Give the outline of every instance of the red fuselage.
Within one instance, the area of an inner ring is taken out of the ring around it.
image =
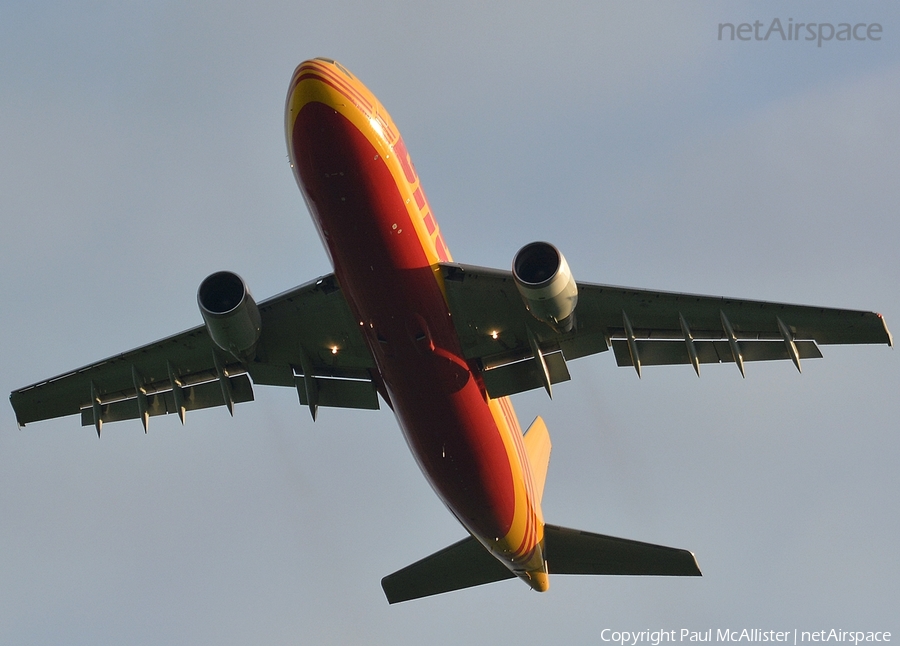
[[[332,261],[337,278],[378,367],[374,379],[396,415],[414,457],[436,492],[462,524],[503,562],[539,590],[547,587],[540,545],[543,527],[523,447],[521,431],[508,399],[490,400],[483,386],[479,367],[464,358],[448,307],[438,263],[451,260],[398,131],[374,96],[339,64],[319,59],[299,65],[288,92],[286,119],[288,147],[294,174]]]

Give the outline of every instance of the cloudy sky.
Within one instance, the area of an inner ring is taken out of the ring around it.
[[[283,132],[283,101],[294,66],[316,55],[338,59],[375,91],[400,128],[457,261],[506,268],[520,245],[543,238],[560,246],[579,280],[880,311],[900,331],[898,151],[900,144],[900,8],[888,1],[489,3],[335,2],[35,2],[0,3],[0,386],[5,392],[196,325],[196,287],[207,274],[226,268],[242,274],[259,300],[331,270],[288,167]],[[101,441],[74,417],[17,428],[11,408],[0,412],[0,642],[12,644],[309,644],[601,643],[602,630],[693,629],[899,630],[899,356],[887,347],[823,347],[823,360],[805,362],[800,376],[790,362],[748,365],[745,380],[733,365],[705,366],[698,380],[689,366],[645,369],[642,380],[607,354],[571,363],[571,383],[513,398],[523,423],[541,413],[555,441],[543,510],[552,523],[691,549],[705,572],[702,579],[555,577],[543,596],[514,580],[391,607],[383,598],[379,578],[465,536],[419,474],[390,413],[323,410],[314,424],[291,390],[256,388],[256,403],[189,414],[187,422],[154,417],[146,437],[137,421],[107,426]],[[879,41],[718,40],[718,23],[772,22],[879,24]]]

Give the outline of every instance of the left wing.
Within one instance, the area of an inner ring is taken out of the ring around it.
[[[551,384],[569,379],[566,361],[612,348],[619,366],[633,366],[640,376],[642,365],[691,364],[699,376],[700,363],[736,362],[743,375],[745,361],[791,359],[800,370],[800,359],[821,357],[817,344],[893,343],[882,315],[869,312],[646,290],[579,282],[573,330],[561,333],[534,318],[525,307],[510,271],[444,263],[442,269],[454,323],[467,358],[481,361],[486,389],[493,398],[544,386],[549,393]]]
[[[317,405],[377,409],[379,405],[372,375],[373,360],[334,276],[329,275],[259,303],[261,334],[254,358],[244,363],[216,346],[204,325],[10,393],[10,399],[20,426],[35,421],[81,413],[82,425],[94,425],[99,433],[103,422],[141,418],[146,432],[150,416],[177,412],[183,421],[186,410],[225,405],[233,412],[233,404],[253,400],[252,383],[296,387],[301,403],[309,406],[314,416]]]

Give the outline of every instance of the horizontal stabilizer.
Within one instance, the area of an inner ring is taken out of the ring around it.
[[[481,544],[474,537],[470,536],[446,548],[383,578],[382,587],[390,604],[513,578],[514,574],[499,561]]]
[[[547,524],[544,529],[545,553],[550,574],[640,575],[701,576],[701,572],[693,554],[686,550],[662,546],[555,526]]]
[[[702,576],[693,553],[689,551],[561,527],[547,524],[544,528],[544,552],[550,574]],[[471,536],[381,579],[382,586],[388,600],[391,604],[513,578],[514,574],[508,569],[474,538]]]

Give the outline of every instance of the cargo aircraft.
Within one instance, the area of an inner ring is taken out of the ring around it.
[[[734,362],[743,375],[746,361],[790,359],[799,371],[802,359],[821,357],[818,344],[893,342],[883,318],[875,313],[645,290],[576,282],[562,253],[548,242],[529,243],[514,256],[511,272],[454,263],[398,129],[376,97],[343,66],[322,57],[299,64],[290,82],[285,109],[286,138],[291,168],[332,263],[334,272],[256,304],[242,278],[225,271],[212,274],[200,284],[197,298],[204,325],[13,392],[11,400],[19,425],[76,413],[99,434],[104,423],[139,418],[146,433],[150,417],[175,412],[184,423],[186,411],[224,405],[233,414],[234,404],[253,400],[253,384],[292,387],[315,419],[320,407],[379,408],[381,399],[394,413],[416,462],[439,497],[470,536],[382,579],[382,588],[391,603],[516,577],[540,592],[549,589],[549,574],[700,575],[692,552],[544,524],[541,503],[551,447],[548,429],[538,416],[523,433],[508,396],[519,392],[551,387],[570,378],[566,362],[611,349],[618,365],[640,371],[648,365],[687,364],[699,375],[703,363]]]

